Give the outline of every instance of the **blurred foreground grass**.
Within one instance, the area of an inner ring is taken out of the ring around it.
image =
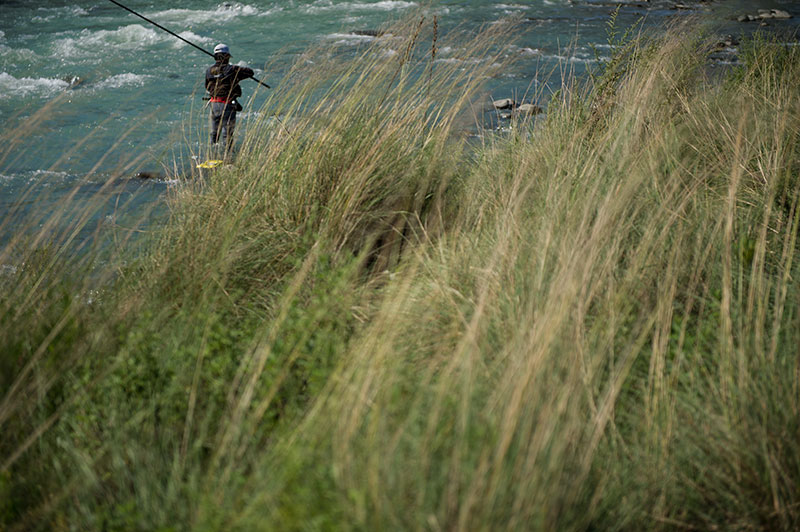
[[[178,188],[170,199],[169,223],[130,252],[122,234],[116,248],[76,260],[67,252],[69,237],[13,240],[0,254],[2,264],[18,264],[0,274],[0,528],[11,530],[519,530],[676,529],[791,530],[800,528],[800,300],[798,246],[800,181],[800,49],[757,40],[742,46],[745,65],[712,84],[706,79],[708,44],[688,27],[624,45],[585,91],[569,80],[535,124],[518,120],[510,133],[486,136],[481,146],[468,145],[458,124],[501,59],[495,45],[509,36],[501,25],[457,43],[476,64],[436,63],[432,26],[415,20],[391,30],[393,54],[382,39],[355,61],[342,61],[322,50],[310,50],[267,103],[270,114],[248,132],[237,165]]]

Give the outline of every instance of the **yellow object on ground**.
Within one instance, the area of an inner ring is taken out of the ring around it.
[[[223,164],[224,160],[208,160],[204,162],[197,165],[198,168],[207,168],[205,169],[215,168]]]

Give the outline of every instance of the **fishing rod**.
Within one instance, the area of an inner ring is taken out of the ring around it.
[[[142,19],[173,36],[190,45],[200,51],[214,58],[214,54],[206,50],[175,33],[131,9],[120,3],[115,0],[108,0],[112,3],[120,7]],[[266,88],[271,88],[269,85],[252,76],[250,78]]]

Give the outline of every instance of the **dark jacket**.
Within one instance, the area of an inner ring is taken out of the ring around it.
[[[240,97],[242,93],[239,83],[241,80],[249,78],[254,75],[254,71],[250,68],[237,66],[221,62],[216,62],[213,66],[209,67],[206,72],[205,85],[206,89],[212,98],[224,98],[228,100],[233,100]]]

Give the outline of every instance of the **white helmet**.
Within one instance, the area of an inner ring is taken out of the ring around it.
[[[215,46],[213,54],[215,55],[219,54],[230,55],[230,51],[228,46],[225,44],[220,43]]]

